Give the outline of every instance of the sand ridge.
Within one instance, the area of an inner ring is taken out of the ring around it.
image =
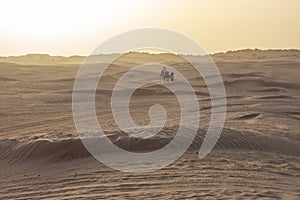
[[[300,198],[299,188],[300,114],[300,84],[299,80],[300,68],[300,61],[297,56],[289,57],[285,55],[274,58],[264,54],[258,57],[216,55],[215,59],[223,78],[227,94],[227,115],[224,130],[214,150],[203,160],[198,159],[197,152],[203,141],[204,134],[210,119],[211,106],[209,94],[204,81],[195,75],[186,62],[171,55],[162,55],[158,60],[178,69],[188,77],[197,94],[201,113],[200,126],[196,137],[186,154],[173,164],[163,169],[146,174],[134,175],[113,170],[95,160],[84,147],[75,130],[71,108],[73,83],[79,64],[59,64],[43,65],[0,63],[0,108],[0,147],[1,185],[0,199],[34,199],[89,198],[93,199],[106,198],[137,198],[141,196],[152,198],[244,198],[269,198],[296,199]],[[148,85],[138,90],[132,99],[131,112],[132,118],[142,125],[149,123],[148,109],[151,104],[159,102],[165,106],[169,116],[166,126],[159,134],[145,140],[134,138],[119,130],[115,125],[108,106],[114,82],[131,66],[151,60],[154,55],[128,54],[112,66],[104,75],[96,94],[96,109],[107,136],[119,147],[135,152],[151,151],[166,145],[174,136],[178,127],[179,117],[178,104],[171,92],[160,86]],[[165,189],[160,188],[164,185]]]

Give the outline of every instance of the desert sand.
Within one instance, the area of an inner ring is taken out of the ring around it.
[[[75,130],[72,113],[72,92],[75,75],[84,58],[77,56],[67,58],[35,55],[19,57],[0,57],[0,72],[0,162],[1,170],[0,199],[77,199],[81,198],[98,199],[102,198],[117,199],[137,198],[142,199],[185,199],[189,198],[200,199],[251,199],[255,198],[272,199],[300,199],[300,68],[300,51],[273,51],[246,50],[217,54],[212,56],[222,75],[227,95],[227,113],[225,125],[221,137],[212,152],[202,160],[197,155],[211,115],[210,96],[203,80],[196,75],[187,62],[174,55],[166,54],[155,55],[143,53],[128,53],[112,64],[103,77],[96,95],[96,107],[99,121],[106,131],[107,136],[118,146],[129,151],[150,151],[160,148],[169,142],[176,132],[180,117],[177,100],[162,84],[145,86],[136,91],[132,99],[131,114],[136,123],[142,125],[149,123],[148,109],[151,104],[158,103],[162,104],[170,115],[163,130],[158,135],[144,140],[133,138],[119,130],[114,123],[109,105],[114,83],[129,68],[138,64],[156,61],[173,67],[179,70],[187,77],[197,93],[201,114],[200,127],[196,138],[186,153],[174,163],[157,171],[141,174],[134,174],[117,171],[102,164],[90,155],[81,142]]]

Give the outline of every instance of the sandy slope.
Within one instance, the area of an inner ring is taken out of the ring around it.
[[[114,171],[94,160],[83,146],[74,129],[71,106],[71,99],[74,77],[79,66],[67,64],[53,65],[22,65],[7,63],[0,63],[0,117],[0,144],[1,188],[0,199],[48,198],[59,199],[66,198],[93,197],[126,198],[130,197],[167,198],[270,198],[299,199],[300,156],[300,80],[300,62],[299,58],[235,59],[216,58],[217,64],[222,74],[228,97],[228,109],[225,127],[216,147],[210,155],[203,160],[199,160],[196,153],[201,145],[210,116],[211,105],[208,92],[203,80],[197,78],[184,61],[173,57],[170,63],[166,57],[159,57],[160,62],[166,62],[186,75],[197,92],[201,111],[201,127],[196,138],[187,153],[175,163],[161,170],[145,174],[131,174]],[[99,86],[96,97],[98,116],[109,137],[116,145],[131,151],[150,151],[160,148],[169,142],[175,134],[179,121],[178,103],[172,94],[163,87],[155,85],[144,87],[136,92],[131,105],[131,114],[138,124],[143,125],[149,123],[148,108],[152,103],[161,103],[170,114],[166,126],[160,134],[145,140],[134,139],[119,131],[114,124],[108,106],[113,84],[129,67],[142,62],[149,62],[149,57],[136,57],[136,55],[128,55],[112,65],[103,78],[103,84]]]
[[[56,199],[93,198],[97,199],[102,198],[154,198],[152,199],[163,198],[167,199],[172,198],[206,198],[210,199],[214,198],[225,199],[239,198],[246,199],[260,198],[271,199],[275,198],[292,199],[299,199],[299,157],[294,157],[277,154],[270,154],[259,152],[215,151],[203,160],[199,160],[195,154],[187,154],[175,163],[161,170],[155,172],[144,174],[132,174],[117,172],[100,164],[92,158],[86,158],[61,162],[43,162],[39,161],[10,166],[10,168],[4,168],[1,175],[1,199],[44,199],[51,198]]]

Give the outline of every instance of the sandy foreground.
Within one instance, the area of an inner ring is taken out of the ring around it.
[[[0,199],[76,199],[82,198],[97,199],[101,198],[118,199],[136,198],[141,199],[185,199],[189,198],[226,199],[238,198],[243,199],[263,198],[268,199],[300,199],[300,78],[300,57],[246,58],[214,58],[222,75],[227,94],[227,111],[226,122],[221,137],[212,152],[203,159],[199,159],[197,154],[209,122],[211,105],[208,91],[203,80],[199,78],[184,60],[167,55],[161,56],[137,54],[128,54],[114,63],[103,76],[97,90],[96,103],[98,119],[112,142],[124,149],[135,152],[150,151],[163,147],[175,136],[180,117],[179,106],[174,95],[160,84],[146,86],[136,91],[130,105],[132,118],[141,126],[149,124],[148,108],[155,103],[163,105],[168,113],[168,119],[163,130],[156,136],[144,140],[131,137],[118,130],[113,120],[109,105],[114,84],[122,74],[135,65],[155,60],[174,67],[187,77],[197,93],[201,114],[200,127],[193,143],[187,152],[176,162],[158,171],[140,174],[127,173],[114,170],[102,164],[92,157],[82,144],[75,130],[72,113],[72,92],[75,75],[80,65],[78,63],[42,64],[0,63],[0,162],[1,170]]]

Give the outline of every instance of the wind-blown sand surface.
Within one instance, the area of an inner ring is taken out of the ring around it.
[[[117,145],[127,150],[136,152],[156,150],[169,142],[176,132],[179,121],[178,103],[173,95],[161,85],[149,85],[138,90],[132,99],[131,114],[138,124],[143,125],[149,123],[148,111],[150,104],[157,103],[164,105],[170,116],[163,131],[158,135],[145,140],[129,137],[115,127],[108,105],[114,82],[131,66],[141,63],[146,63],[156,58],[161,62],[180,70],[189,79],[197,94],[201,111],[201,121],[197,136],[189,149],[181,158],[171,165],[158,171],[142,174],[133,174],[116,171],[105,166],[94,159],[84,147],[75,130],[72,113],[72,92],[75,75],[80,65],[75,63],[47,64],[24,65],[6,62],[0,63],[0,117],[0,162],[1,170],[0,199],[45,199],[108,198],[112,199],[127,198],[151,198],[155,199],[186,198],[230,199],[234,198],[249,199],[257,198],[276,199],[300,199],[300,175],[300,57],[293,53],[282,56],[271,57],[264,52],[256,52],[256,57],[217,54],[214,59],[222,75],[227,94],[227,114],[225,126],[219,141],[211,153],[205,158],[200,160],[197,155],[210,118],[210,99],[205,83],[196,76],[187,63],[169,54],[161,55],[129,54],[112,65],[104,75],[96,96],[96,106],[99,120],[107,132],[108,137]]]

